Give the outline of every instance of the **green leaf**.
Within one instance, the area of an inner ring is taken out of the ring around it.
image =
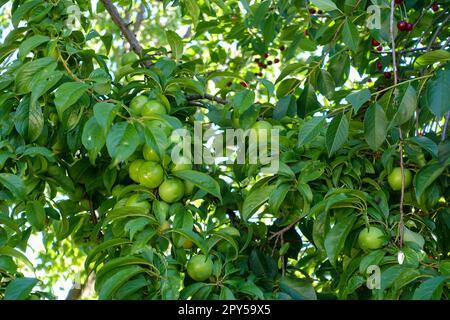
[[[414,64],[414,68],[419,69],[421,68],[437,62],[444,62],[450,60],[450,52],[443,50],[439,49],[441,50],[436,50],[424,53],[415,60]]]
[[[117,106],[111,103],[103,102],[99,102],[95,104],[93,108],[94,112],[94,116],[98,124],[103,130],[106,135],[115,117],[115,112],[117,108]]]
[[[271,193],[275,187],[275,185],[264,185],[256,188],[254,186],[247,195],[244,201],[241,215],[244,220],[248,221],[258,208],[264,203],[268,200]]]
[[[32,79],[40,71],[45,68],[49,72],[54,70],[57,66],[57,62],[52,58],[48,57],[44,57],[36,60],[30,61],[24,64],[16,71],[15,84],[15,89],[18,95],[25,94],[31,92],[33,83]]]
[[[366,274],[366,272],[369,266],[374,265],[379,265],[379,264],[385,255],[387,253],[383,250],[376,250],[371,252],[362,258],[359,267],[359,272],[362,274]]]
[[[203,190],[220,199],[222,199],[220,191],[220,187],[217,181],[213,178],[205,173],[193,170],[184,170],[180,171],[172,172],[173,175],[184,180],[188,181],[192,183],[199,188]]]
[[[233,99],[233,103],[236,107],[239,112],[239,114],[243,114],[254,102],[255,97],[255,93],[253,91],[249,90],[242,90],[235,95]]]
[[[432,140],[429,138],[422,136],[416,136],[407,139],[408,142],[411,142],[419,146],[436,158],[438,157],[438,147],[436,143]]]
[[[349,129],[349,124],[348,120],[346,116],[341,114],[332,119],[330,123],[326,132],[326,144],[328,151],[330,157],[347,141]]]
[[[315,111],[321,107],[320,103],[318,102],[314,87],[309,83],[307,83],[304,88],[298,100],[297,101],[297,113],[299,117],[303,118],[309,114],[313,113]]]
[[[199,6],[195,0],[184,0],[184,3],[190,16],[192,17],[194,28],[196,28],[198,24],[198,20],[201,12]]]
[[[136,275],[145,271],[144,269],[139,266],[134,265],[126,267],[119,269],[104,282],[101,287],[99,291],[99,300],[111,299],[116,291],[129,280]]]
[[[376,150],[382,145],[386,138],[388,122],[386,116],[382,107],[377,103],[368,108],[365,114],[364,123],[364,129],[365,137],[366,141],[371,149]]]
[[[290,296],[293,300],[318,300],[314,289],[312,285],[308,280],[291,277],[283,276],[280,281],[279,285],[281,290]]]
[[[12,16],[12,23],[14,27],[17,27],[19,23],[26,14],[32,9],[36,6],[42,3],[42,1],[40,0],[34,0],[30,1],[26,1],[15,10]]]
[[[313,201],[313,193],[310,186],[306,183],[301,183],[303,182],[299,181],[297,188],[300,193],[303,197],[305,202],[309,203],[310,205]]]
[[[8,246],[2,246],[4,247],[0,247],[0,255],[4,255],[12,257],[17,259],[21,261],[31,270],[34,270],[33,265],[27,257],[21,252],[15,249]]]
[[[60,119],[64,119],[63,118],[64,111],[77,102],[86,91],[89,87],[89,85],[84,83],[78,82],[70,82],[62,84],[56,91],[55,94],[55,98],[54,102]]]
[[[201,95],[204,95],[204,85],[198,81],[193,79],[181,78],[174,78],[176,79],[172,79],[167,83],[166,90],[171,86],[175,85],[185,89],[188,89],[192,91]]]
[[[42,203],[38,201],[29,201],[26,205],[26,215],[29,222],[36,230],[40,231],[44,229],[45,224],[46,214]]]
[[[1,184],[11,192],[17,199],[22,200],[25,198],[26,191],[25,188],[24,184],[22,180],[19,176],[13,174],[7,173],[0,173],[0,184]]]
[[[221,289],[219,298],[221,299],[219,300],[236,300],[236,298],[233,293],[228,287],[224,286],[222,286]]]
[[[350,58],[347,52],[343,52],[336,55],[329,61],[328,71],[332,76],[337,87],[338,86],[342,86],[348,78],[350,70]]]
[[[276,105],[275,109],[273,112],[273,118],[277,120],[278,120],[286,116],[286,115],[292,117],[295,115],[296,111],[296,100],[294,95],[289,95],[280,99]]]
[[[350,94],[346,96],[346,100],[352,104],[353,109],[354,109],[356,113],[364,103],[370,100],[371,94],[369,89],[364,89],[362,90],[353,92]]]
[[[338,10],[338,9],[335,3],[331,0],[311,0],[310,3],[316,7],[325,11],[329,11]]]
[[[414,182],[413,182],[417,200],[421,203],[422,196],[424,196],[427,188],[431,186],[431,185],[442,173],[446,167],[439,163],[433,163],[427,165],[422,168],[415,174],[414,178]]]
[[[434,78],[427,82],[427,86],[426,95],[428,103],[427,105],[431,112],[440,119],[442,117],[450,111],[450,90],[447,89],[450,88],[450,70],[438,70]]]
[[[26,277],[22,278],[17,278],[10,282],[6,288],[5,293],[4,300],[24,300],[28,297],[32,290],[38,282],[38,280],[34,278],[29,278]]]
[[[98,123],[95,118],[90,118],[85,124],[82,134],[82,143],[88,151],[90,162],[94,165],[97,157],[101,150],[105,144],[106,140],[104,131]]]
[[[320,133],[324,127],[326,119],[325,115],[320,117],[314,117],[301,126],[299,131],[298,138],[298,146],[299,146],[312,142]]]
[[[270,195],[268,200],[269,208],[269,212],[273,213],[274,214],[278,214],[279,209],[282,204],[283,203],[288,192],[290,188],[290,184],[286,183],[283,183],[273,190]]]
[[[59,82],[63,75],[63,72],[59,71],[55,71],[48,68],[43,68],[37,73],[32,77],[31,82],[31,97],[32,101],[35,101],[50,90],[54,86]]]
[[[314,219],[313,228],[313,235],[312,233],[314,244],[319,250],[324,251],[325,251],[324,243],[325,237],[329,230],[329,217],[328,212],[324,211],[323,211],[317,215],[315,221]]]
[[[450,279],[447,277],[441,276],[437,276],[428,279],[421,283],[419,287],[414,291],[413,300],[440,300],[442,293],[444,284]]]
[[[108,249],[113,247],[120,246],[125,244],[129,244],[131,242],[127,239],[121,238],[112,238],[114,239],[107,240],[102,243],[98,245],[90,252],[86,258],[84,265],[86,271],[89,270],[89,267],[91,263],[95,261],[99,254]]]
[[[208,254],[208,248],[205,241],[198,234],[193,232],[192,230],[178,229],[173,229],[169,231],[169,232],[177,234],[192,241],[205,255]]]
[[[14,115],[14,121],[16,129],[22,137],[26,139],[31,142],[35,141],[41,134],[44,126],[44,118],[40,104],[36,101],[30,101],[29,96],[23,98],[20,102],[18,107]]]
[[[163,159],[166,151],[166,149],[168,146],[169,142],[166,135],[163,130],[159,127],[155,126],[151,128],[149,127],[145,127],[144,130],[144,136],[146,144],[154,150],[155,150],[158,155],[159,155],[160,159]]]
[[[252,282],[251,281],[247,281],[240,286],[239,291],[243,293],[247,294],[251,296],[259,299],[262,300],[264,299],[264,294],[261,289]]]
[[[397,111],[395,114],[390,127],[401,125],[410,120],[412,116],[416,110],[417,106],[417,99],[416,92],[413,86],[409,85],[406,90],[405,90],[399,106]]]
[[[166,34],[167,40],[171,48],[173,54],[176,60],[178,60],[181,58],[183,51],[183,43],[181,38],[178,34],[173,31],[167,29]]]
[[[359,33],[355,25],[348,18],[344,24],[342,32],[342,39],[345,44],[354,52],[357,52],[359,44]]]
[[[321,69],[319,72],[317,80],[318,84],[318,88],[321,94],[323,94],[326,98],[330,99],[333,97],[335,90],[335,83],[333,78],[329,72],[325,70]]]
[[[140,139],[136,130],[134,126],[127,122],[120,122],[113,125],[108,134],[106,141],[107,148],[110,155],[116,163],[127,160],[134,152],[140,143]]]
[[[2,224],[13,230],[19,235],[21,234],[21,232],[18,225],[14,220],[5,215],[1,214],[0,215],[0,224]]]
[[[283,68],[275,83],[277,83],[279,82],[289,75],[294,74],[295,74],[300,71],[307,68],[307,67],[304,62],[300,62],[296,63],[290,64]]]
[[[19,54],[20,60],[24,60],[27,55],[27,54],[40,45],[44,43],[49,41],[51,39],[47,36],[41,35],[35,35],[28,38],[24,41],[23,41],[19,47]]]
[[[354,224],[357,219],[357,215],[353,212],[345,216],[340,217],[333,227],[326,236],[324,243],[325,249],[331,264],[334,266],[336,265],[336,261],[338,256],[344,247],[345,241],[352,228]]]
[[[107,216],[103,221],[103,225],[105,225],[112,221],[127,218],[132,218],[143,217],[149,220],[154,221],[156,222],[155,218],[151,215],[149,215],[149,212],[144,208],[136,206],[126,206],[122,207],[116,208],[110,211],[109,212]]]

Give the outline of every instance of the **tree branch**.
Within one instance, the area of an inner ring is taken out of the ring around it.
[[[95,210],[92,199],[92,197],[89,197],[89,207],[91,219],[94,225],[95,223],[95,226],[98,222],[98,219],[96,215]]]
[[[134,26],[134,32],[135,34],[138,33],[144,19],[145,9],[145,7],[143,3],[141,3],[138,14],[137,13],[136,20]]]
[[[399,127],[399,138],[400,140],[399,144],[400,148],[399,152],[400,160],[401,175],[402,179],[401,184],[401,191],[399,208],[400,214],[399,226],[400,244],[401,249],[403,245],[404,223],[404,212],[403,208],[405,188],[404,161],[403,163],[403,135],[401,127]],[[390,17],[390,35],[393,65],[394,81],[395,87],[398,83],[398,72],[396,60],[396,51],[394,31],[394,19],[395,5],[395,0],[391,0]]]
[[[427,50],[431,50],[430,49],[433,45],[437,37],[441,31],[442,29],[447,23],[450,19],[450,14],[448,14],[445,19],[444,19],[442,23],[436,30],[429,42],[428,47],[427,45]]]
[[[450,111],[449,111],[446,116],[445,122],[444,125],[442,132],[441,139],[441,141],[444,141],[446,137],[448,126],[450,119]]]
[[[202,95],[198,94],[189,94],[191,95],[186,95],[186,99],[189,101],[200,100],[205,99],[209,100],[214,101],[220,104],[227,104],[227,100],[221,98],[210,94],[206,94]]]
[[[113,21],[119,28],[121,32],[126,39],[130,44],[132,50],[142,58],[142,53],[143,49],[136,37],[134,33],[128,28],[128,26],[121,17],[117,9],[110,0],[100,0],[110,15]],[[142,62],[146,67],[150,67],[153,63],[150,61],[146,60]]]
[[[100,0],[103,4],[111,16],[114,22],[119,28],[126,39],[130,44],[133,51],[141,57],[143,49],[135,35],[128,27],[128,25],[124,22],[116,8],[111,2],[110,0]],[[227,100],[208,94],[201,95],[199,94],[192,94],[190,95],[186,95],[187,100],[190,101],[206,99],[209,100],[214,101],[220,104],[227,104]],[[146,67],[150,67],[154,64],[150,61],[146,60],[142,62]]]

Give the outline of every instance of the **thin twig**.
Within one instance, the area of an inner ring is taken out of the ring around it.
[[[400,238],[400,249],[403,245],[403,240],[404,226],[403,228],[404,220],[404,212],[403,207],[405,187],[404,163],[403,160],[403,135],[401,127],[399,127],[399,138],[400,140],[399,144],[400,148],[399,152],[400,160],[401,175],[402,179],[401,184],[401,190],[399,210],[400,212],[399,230]],[[395,0],[391,0],[390,17],[390,35],[392,51],[393,68],[394,78],[394,86],[398,85],[398,71],[396,61],[395,37],[394,34],[394,20],[395,4]]]
[[[186,98],[189,101],[200,100],[205,99],[217,102],[217,103],[224,104],[224,105],[228,103],[227,100],[221,98],[210,94],[203,94],[205,95],[197,94],[189,94],[191,95],[187,95]]]
[[[144,19],[145,11],[145,6],[142,2],[139,8],[139,11],[136,17],[136,20],[134,26],[134,32],[135,34],[138,33]]]
[[[396,49],[395,45],[394,26],[394,19],[395,5],[395,1],[391,0],[390,24],[390,34],[391,46],[392,54],[393,66],[394,80],[394,84],[397,84],[398,80],[398,73],[396,59]]]
[[[91,219],[94,225],[95,223],[95,226],[98,222],[98,219],[96,215],[95,210],[92,199],[92,197],[89,197],[89,207]]]
[[[441,139],[441,141],[444,141],[446,137],[448,126],[450,119],[450,111],[449,111],[446,116],[445,122],[444,125],[442,132]]]
[[[441,31],[442,29],[447,23],[450,19],[450,15],[449,13],[443,21],[441,25],[437,28],[435,32],[431,38],[427,47],[427,50],[431,50],[430,49],[433,45],[437,37]]]
[[[277,238],[282,235],[286,232],[288,231],[299,222],[301,218],[299,218],[295,220],[287,226],[280,230],[272,234],[268,239],[269,241],[271,240],[275,237],[277,237]]]
[[[134,33],[128,28],[128,26],[121,17],[117,9],[110,0],[100,0],[103,4],[105,8],[111,16],[113,21],[119,28],[126,39],[130,44],[132,50],[138,55],[142,58],[142,53],[143,49],[136,37]],[[150,61],[144,59],[143,63],[146,67],[150,67],[153,63]]]

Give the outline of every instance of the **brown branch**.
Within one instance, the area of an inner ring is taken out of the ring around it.
[[[450,111],[449,111],[446,116],[445,122],[444,125],[442,132],[441,139],[441,141],[444,141],[446,137],[448,126],[450,119]]]
[[[450,19],[450,14],[448,14],[440,26],[438,27],[430,40],[430,41],[427,47],[427,50],[431,50],[430,49],[433,45],[437,37],[441,31],[442,29],[447,23]]]
[[[89,208],[91,219],[94,225],[95,223],[95,226],[98,222],[98,219],[96,215],[95,210],[92,199],[92,197],[89,197]]]
[[[134,26],[134,33],[138,33],[144,19],[145,9],[145,7],[143,3],[141,3],[138,14],[137,13],[136,20]]]
[[[220,104],[224,104],[224,105],[228,103],[227,100],[221,98],[210,94],[206,94],[202,95],[198,94],[189,94],[191,95],[186,95],[186,99],[189,101],[200,100],[205,99],[209,100],[214,101]]]
[[[278,237],[277,238],[281,236],[286,232],[288,231],[294,226],[302,219],[300,218],[299,218],[295,220],[287,226],[280,230],[272,234],[268,239],[269,241],[273,239],[274,237]]]
[[[404,223],[404,212],[403,208],[405,188],[404,161],[403,163],[403,135],[401,127],[399,127],[399,135],[400,143],[399,141],[400,148],[399,152],[401,173],[402,178],[401,185],[401,191],[399,208],[400,214],[399,228],[400,242],[400,249],[403,245]],[[396,51],[394,31],[394,19],[395,5],[395,0],[391,0],[390,17],[390,35],[393,65],[394,81],[395,87],[398,83],[398,72],[396,60]]]
[[[119,28],[121,32],[126,39],[130,44],[132,50],[138,55],[142,57],[143,48],[140,44],[135,35],[128,27],[128,26],[121,17],[117,9],[110,0],[100,0],[110,15],[113,21]],[[146,67],[150,67],[153,63],[150,61],[146,60],[142,62]]]
[[[398,80],[398,73],[396,59],[396,48],[395,44],[394,27],[394,19],[395,5],[396,5],[394,0],[391,0],[390,22],[390,34],[391,46],[392,54],[393,66],[394,80],[394,84],[397,84]]]

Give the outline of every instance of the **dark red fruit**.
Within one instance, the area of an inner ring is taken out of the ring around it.
[[[432,7],[433,12],[437,12],[439,9],[439,5],[437,3],[433,3],[431,9]]]
[[[367,83],[372,83],[372,79],[370,78],[369,77],[367,81],[369,82]]]
[[[261,62],[260,61],[260,59],[259,58],[255,58],[254,62],[257,63]]]
[[[284,51],[286,49],[284,45],[281,45],[279,48],[280,51]]]
[[[379,60],[376,64],[377,69],[380,71],[382,70],[382,64]]]
[[[248,85],[245,81],[241,81],[240,84],[241,86],[247,88],[248,86]]]
[[[390,79],[392,74],[390,73],[392,72],[384,72],[384,76],[386,79]]]
[[[397,26],[397,28],[401,31],[405,31],[407,28],[407,23],[404,21],[398,21]]]
[[[281,61],[277,58],[275,58],[274,61],[274,63],[278,63]]]
[[[406,31],[410,32],[411,31],[413,30],[414,25],[411,23],[407,23],[406,27]]]
[[[375,47],[380,45],[380,41],[379,43],[377,40],[372,38],[371,42],[372,46],[374,46]]]
[[[269,56],[268,52],[267,54],[266,52],[264,55],[264,58],[268,58]]]
[[[263,75],[262,71],[261,73],[260,71],[258,74],[259,77],[262,77]]]
[[[317,11],[313,8],[310,8],[309,11],[310,14],[315,14],[316,12]]]
[[[274,63],[271,61],[267,61],[267,65],[272,65]]]
[[[258,66],[262,68],[264,65],[264,63],[260,62],[259,61]]]
[[[395,0],[395,4],[399,5],[400,4],[404,1],[402,0]]]
[[[267,68],[267,64],[263,64],[262,68],[265,69]]]
[[[381,52],[383,50],[382,46],[380,46],[375,49],[379,52]]]

